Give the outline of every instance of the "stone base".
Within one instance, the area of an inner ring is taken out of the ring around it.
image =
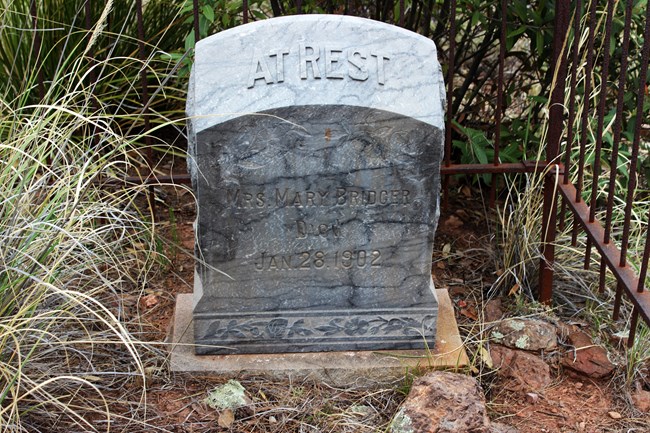
[[[193,339],[192,308],[193,294],[180,294],[177,299],[172,335],[171,370],[175,372],[186,372],[234,377],[244,374],[255,375],[262,375],[274,378],[299,380],[311,378],[323,381],[334,386],[370,386],[374,384],[386,383],[402,379],[406,373],[416,370],[435,368],[458,368],[468,365],[468,358],[460,337],[451,302],[446,289],[436,289],[439,307],[435,347],[428,350],[317,352],[311,353],[224,355],[195,355]]]

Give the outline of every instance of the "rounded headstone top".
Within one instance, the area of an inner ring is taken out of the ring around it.
[[[194,64],[188,93],[187,112],[191,118],[191,131],[195,133],[240,116],[282,107],[313,105],[342,105],[375,108],[411,117],[443,130],[445,92],[442,74],[434,42],[416,33],[395,26],[362,18],[334,15],[300,15],[258,21],[221,32],[197,43]]]

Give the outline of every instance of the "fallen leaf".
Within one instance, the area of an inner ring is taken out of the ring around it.
[[[458,302],[458,306],[461,308],[465,308],[467,306],[467,302],[463,300],[459,300]]]
[[[154,295],[146,295],[142,297],[141,297],[139,302],[141,307],[146,309],[151,308],[158,304],[159,300],[158,296]]]
[[[442,253],[443,258],[447,258],[449,255],[451,251],[451,244],[448,243],[443,246]]]
[[[472,195],[471,189],[466,185],[465,185],[461,188],[461,192],[465,197],[470,198]]]
[[[479,352],[482,360],[483,362],[488,368],[493,369],[494,365],[492,358],[488,350],[487,350],[483,347],[481,347]]]
[[[510,290],[508,295],[511,296],[515,295],[519,290],[520,286],[518,283],[517,284],[516,282]]]
[[[218,425],[221,427],[226,428],[230,428],[233,423],[235,419],[233,411],[230,409],[224,409],[220,414],[218,420]]]
[[[621,419],[622,417],[623,416],[619,413],[614,411],[611,411],[607,414],[613,419]]]
[[[475,308],[473,306],[469,306],[469,307],[461,309],[460,314],[470,319],[475,321],[478,320],[478,315]]]
[[[101,381],[101,378],[99,376],[89,375],[85,375],[81,378],[90,382],[97,382]]]

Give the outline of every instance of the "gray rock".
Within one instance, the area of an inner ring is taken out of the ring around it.
[[[484,396],[478,383],[474,378],[465,375],[446,372],[432,372],[414,381],[412,388],[407,398],[393,420],[390,429],[391,433],[424,433],[463,432],[486,433],[490,431],[490,423],[487,415]]]
[[[426,38],[390,25],[352,17],[306,15],[260,21],[217,34],[198,43],[188,98],[191,172],[199,206],[196,226],[198,263],[194,299],[194,328],[197,354],[298,352],[332,350],[419,349],[434,343],[437,309],[430,273],[433,238],[438,218],[439,168],[442,156],[444,87],[434,44]]]
[[[246,396],[244,387],[237,380],[229,380],[228,382],[209,391],[208,395],[205,399],[205,403],[209,406],[215,409],[235,409],[247,405],[251,403],[250,399]]]
[[[557,333],[555,325],[538,319],[524,318],[517,318],[500,321],[490,334],[492,341],[511,348],[532,351],[551,351],[557,349]]]

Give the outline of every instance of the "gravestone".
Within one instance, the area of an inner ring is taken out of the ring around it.
[[[339,16],[302,15],[255,22],[216,34],[197,43],[188,96],[190,150],[189,168],[198,202],[196,227],[197,255],[193,316],[196,354],[271,353],[346,350],[415,349],[434,344],[438,306],[431,280],[431,255],[438,216],[439,172],[443,143],[444,87],[434,42],[398,27],[359,18]]]

